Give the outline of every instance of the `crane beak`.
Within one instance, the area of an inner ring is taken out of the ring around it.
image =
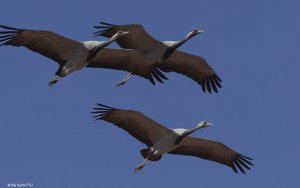
[[[193,31],[197,33],[203,33],[204,31],[205,30],[194,29]]]
[[[207,126],[211,126],[215,124],[209,122],[208,121]]]

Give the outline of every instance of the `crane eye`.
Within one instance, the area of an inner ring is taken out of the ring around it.
[[[204,122],[204,125],[208,124],[206,123],[208,122]]]

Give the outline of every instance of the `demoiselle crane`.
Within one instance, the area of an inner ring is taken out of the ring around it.
[[[245,173],[244,168],[250,170],[250,166],[254,165],[249,161],[253,159],[240,154],[219,142],[215,141],[192,137],[189,135],[199,129],[213,125],[212,123],[205,121],[201,121],[196,127],[189,129],[170,129],[165,127],[154,121],[142,113],[137,111],[117,109],[101,104],[97,104],[98,106],[94,108],[93,112],[95,120],[103,120],[113,124],[124,130],[141,142],[147,145],[148,147],[140,151],[141,155],[146,159],[134,169],[136,173],[151,161],[157,161],[161,159],[162,155],[167,154],[175,154],[199,157],[203,159],[211,160],[231,167],[234,172],[238,173],[238,169],[243,173]]]
[[[0,25],[1,28],[6,29],[5,31],[0,31],[0,46],[4,45],[23,46],[55,61],[59,64],[59,68],[56,73],[56,77],[48,83],[50,88],[63,77],[73,72],[81,69],[85,67],[106,68],[129,71],[148,79],[154,84],[154,80],[152,75],[162,83],[162,79],[167,79],[157,68],[155,64],[149,61],[143,61],[143,64],[139,62],[142,55],[133,50],[111,49],[102,49],[120,37],[129,33],[129,31],[118,31],[107,41],[92,41],[78,42],[59,35],[53,32],[37,30],[19,29]]]
[[[101,36],[110,38],[116,30],[123,30],[130,31],[130,33],[117,39],[116,42],[123,48],[134,49],[145,55],[148,58],[154,61],[160,62],[159,66],[163,71],[168,72],[174,72],[185,75],[195,81],[202,86],[202,89],[205,93],[206,89],[210,94],[212,91],[218,92],[218,88],[222,88],[221,83],[222,81],[212,68],[208,64],[204,58],[186,53],[176,50],[180,46],[190,39],[203,31],[204,30],[192,30],[186,37],[181,40],[177,41],[159,41],[154,38],[144,30],[143,26],[138,24],[120,25],[116,25],[103,22],[100,22],[101,26],[93,26],[96,28],[101,30],[94,32],[95,37]],[[117,84],[118,86],[123,84],[127,82],[133,75],[132,73],[129,73],[122,81]]]

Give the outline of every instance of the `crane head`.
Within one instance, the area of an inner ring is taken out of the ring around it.
[[[198,124],[199,125],[197,126],[202,128],[214,125],[214,124],[207,121],[202,121]]]
[[[204,31],[205,30],[193,29],[187,36],[187,38],[191,38],[195,36],[200,33],[203,33]]]

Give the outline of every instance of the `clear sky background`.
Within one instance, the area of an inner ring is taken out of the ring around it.
[[[226,1],[197,0],[173,1],[149,1],[127,0],[103,1],[99,0],[71,1],[53,0],[49,1],[28,0],[24,1],[1,1],[0,24],[21,28],[49,30],[79,41],[92,40],[93,25],[100,21],[120,24],[141,23],[151,35],[160,40],[179,40],[194,28],[205,29],[204,33],[197,36],[179,49],[183,51],[203,56],[215,70],[223,80],[223,87],[218,94],[203,93],[199,85],[184,76],[173,73],[167,74],[169,81],[154,87],[146,80],[136,76],[122,87],[116,89],[115,84],[125,76],[126,72],[102,69],[86,69],[75,73],[63,79],[50,90],[48,84],[58,67],[56,63],[24,48],[0,47],[1,64],[0,73],[0,151],[0,187],[6,187],[7,183],[33,183],[35,187],[51,188],[137,187],[250,187],[269,187],[278,188],[299,186],[300,164],[299,134],[300,118],[299,57],[300,41],[300,1],[259,0],[249,1],[230,0]],[[93,121],[90,113],[97,102],[119,108],[139,110],[169,128],[191,128],[201,121],[206,120],[213,122],[215,126],[198,131],[192,135],[220,141],[244,155],[254,158],[255,167],[245,175],[236,175],[229,167],[192,157],[166,155],[158,162],[151,163],[136,175],[132,170],[143,160],[138,151],[145,147],[125,132],[104,121]]]

